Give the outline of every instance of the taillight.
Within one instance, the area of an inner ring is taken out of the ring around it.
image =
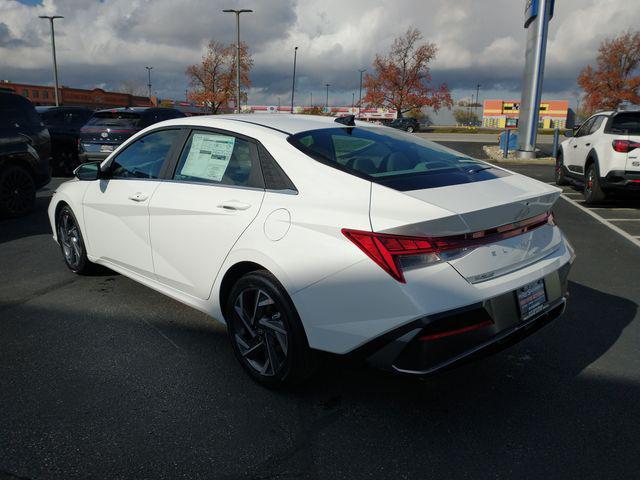
[[[627,153],[636,148],[640,148],[640,143],[628,140],[614,140],[612,143],[613,148],[616,152],[623,153]]]
[[[552,212],[548,212],[543,214],[521,221],[481,231],[458,235],[439,237],[413,237],[387,234],[347,229],[342,229],[342,233],[378,265],[396,280],[402,283],[406,282],[402,271],[409,268],[429,265],[443,261],[442,254],[465,250],[484,244],[492,243],[516,236],[548,224],[555,225]]]

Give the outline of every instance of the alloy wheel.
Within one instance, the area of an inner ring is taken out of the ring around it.
[[[289,339],[286,325],[283,320],[282,313],[271,296],[262,289],[256,288],[247,288],[239,293],[234,302],[234,314],[231,319],[234,323],[234,340],[241,356],[249,367],[259,374],[265,376],[274,376],[278,374],[285,364],[288,355]]]
[[[34,189],[33,181],[28,173],[24,170],[20,168],[16,168],[7,172],[0,190],[0,200],[6,207],[7,211],[13,214],[20,214],[29,210],[33,201]]]
[[[62,246],[63,253],[66,261],[69,266],[74,269],[80,266],[82,255],[82,245],[79,230],[73,218],[68,211],[64,211],[61,216],[58,228],[60,242]]]

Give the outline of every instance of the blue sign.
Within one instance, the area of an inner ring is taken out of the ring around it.
[[[540,3],[539,0],[527,0],[525,7],[525,19],[524,28],[528,28],[528,27],[537,17],[539,13],[539,7]],[[555,0],[550,0],[550,10],[549,21],[553,16],[554,10]]]

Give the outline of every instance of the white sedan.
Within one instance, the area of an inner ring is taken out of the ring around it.
[[[226,323],[235,354],[250,376],[265,385],[276,386],[308,378],[322,352],[349,356],[395,372],[418,375],[431,374],[514,343],[560,315],[565,307],[567,279],[574,252],[553,220],[551,209],[559,194],[558,188],[474,159],[415,136],[385,127],[356,122],[352,117],[337,118],[256,114],[183,118],[155,124],[132,137],[101,163],[85,163],[76,170],[76,178],[58,187],[49,207],[50,222],[67,266],[79,275],[89,272],[94,264],[101,264]]]

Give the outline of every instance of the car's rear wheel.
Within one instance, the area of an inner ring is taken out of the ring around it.
[[[585,173],[584,186],[584,196],[586,204],[591,205],[599,203],[605,200],[606,196],[605,192],[602,190],[597,172],[596,166],[594,162],[589,164]]]
[[[409,126],[406,128],[406,132],[411,133],[415,132],[414,131],[414,127],[413,126]]]
[[[28,213],[33,207],[35,200],[36,186],[33,178],[28,170],[18,165],[10,165],[0,171],[0,216],[17,217]]]
[[[94,265],[87,258],[85,245],[83,239],[78,223],[70,207],[65,205],[60,210],[57,217],[57,235],[65,263],[70,270],[77,274],[86,274],[92,272]]]
[[[226,303],[226,317],[230,339],[236,356],[248,374],[260,384],[270,387],[279,387],[305,380],[312,374],[317,363],[314,352],[310,349],[299,317],[287,293],[274,276],[265,269],[246,274],[238,280],[232,289]]]
[[[565,169],[563,161],[563,155],[560,151],[556,159],[555,172],[555,181],[556,185],[560,186],[567,185],[568,183],[566,178]]]

